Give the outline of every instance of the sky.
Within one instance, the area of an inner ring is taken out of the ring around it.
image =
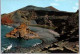
[[[32,5],[40,7],[45,7],[52,6],[57,9],[63,11],[72,12],[76,12],[79,8],[78,9],[79,5],[79,0],[1,0],[1,14],[8,13],[12,12],[19,9],[29,5]]]

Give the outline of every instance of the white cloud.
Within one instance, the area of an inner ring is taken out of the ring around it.
[[[79,3],[74,4],[77,6],[79,6]]]
[[[57,3],[52,3],[49,5],[54,6],[59,6],[59,4]]]
[[[76,11],[78,10],[78,7],[73,7],[73,10]]]
[[[79,9],[77,7],[73,7],[74,10]]]
[[[76,6],[72,7],[74,11],[77,11],[79,7],[79,3],[75,3],[75,5]]]

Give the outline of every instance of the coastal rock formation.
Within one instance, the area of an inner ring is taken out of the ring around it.
[[[5,15],[8,16],[9,15],[9,17],[8,18],[14,22],[12,24],[16,23],[16,24],[25,23],[25,24],[31,24],[32,21],[31,20],[33,20],[38,23],[37,24],[44,25],[45,24],[45,21],[49,20],[50,21],[49,23],[46,23],[46,25],[50,26],[51,25],[52,26],[54,24],[54,21],[57,21],[53,19],[57,19],[58,22],[58,18],[60,20],[61,19],[61,20],[67,20],[68,17],[71,16],[72,14],[75,14],[73,12],[64,12],[64,11],[60,11],[53,7],[51,6],[43,8],[43,7],[36,7],[36,6],[32,6],[32,5],[27,6],[16,11],[12,12],[8,14],[3,14],[1,19],[2,21],[1,22],[2,22],[2,24],[5,24],[6,22],[3,22],[4,20],[6,20],[6,19],[4,19],[4,17]],[[10,24],[10,23],[7,23],[7,24]],[[47,18],[46,20],[45,18]],[[46,16],[47,15],[47,16]],[[46,17],[45,16],[46,16]],[[51,22],[51,23],[50,22]],[[52,24],[52,25],[51,24]],[[56,24],[55,25],[56,25]]]
[[[19,27],[15,28],[9,33],[6,34],[6,37],[9,38],[21,38],[28,39],[39,38],[38,34],[35,33],[29,30],[29,28],[25,25],[27,24],[21,24]]]
[[[10,15],[8,14],[9,15],[4,15],[1,20],[2,24],[8,25],[13,23],[13,20],[10,19]]]
[[[31,49],[34,53],[35,52],[37,51],[39,52],[43,52],[48,53],[46,52],[53,53],[60,53],[58,52],[63,53],[61,52],[66,53],[72,53],[70,52],[74,53],[77,52],[75,53],[79,52],[79,16],[78,18],[79,14],[79,9],[76,13],[70,12],[68,12],[60,11],[52,7],[47,7],[45,8],[33,6],[27,6],[23,8],[11,13],[8,13],[11,15],[8,17],[6,17],[10,19],[8,23],[8,20],[7,22],[4,16],[6,15],[2,15],[1,21],[2,19],[2,24],[10,24],[10,23],[15,22],[12,24],[16,23],[14,24],[19,24],[24,22],[25,23],[25,24],[23,24],[22,24],[18,27],[13,30],[9,33],[6,34],[6,37],[15,38],[19,38],[30,39],[37,38],[41,38],[42,41],[44,41],[42,45],[40,47],[40,45],[37,47],[36,45],[32,50],[32,46]],[[46,30],[47,29],[41,29],[36,27],[35,29],[33,26],[35,32],[37,29],[37,32],[35,33],[31,31],[30,30],[26,25],[25,25],[26,23],[27,25],[32,24],[30,25],[36,24],[40,26],[40,24],[43,28],[42,24],[43,25],[46,27],[48,26],[50,27]],[[14,52],[22,52],[26,51],[25,52],[29,51],[30,53],[30,49],[28,48],[20,48],[20,47],[16,49],[19,49]],[[47,30],[51,27],[54,27],[55,25],[56,29],[55,28],[53,32],[53,28],[52,30]],[[60,34],[55,33],[54,31],[58,32]],[[57,36],[58,41],[55,39]],[[38,49],[36,48],[39,48],[40,51],[38,51]],[[7,16],[9,15],[7,14],[6,14]],[[10,20],[14,20],[12,21],[10,21]],[[43,45],[44,43],[45,45],[45,46]],[[11,50],[10,52],[12,52]]]

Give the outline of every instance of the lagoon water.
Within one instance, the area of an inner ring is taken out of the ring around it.
[[[6,25],[1,25],[1,46],[2,48],[1,48],[3,52],[9,46],[12,44],[12,48],[11,49],[14,49],[14,47],[17,47],[18,46],[18,47],[22,47],[25,48],[25,47],[31,47],[37,44],[39,44],[42,43],[43,40],[45,44],[50,44],[57,41],[58,40],[55,37],[59,37],[59,34],[54,31],[55,30],[45,29],[45,28],[41,28],[41,27],[32,27],[32,26],[28,26],[31,31],[33,31],[36,33],[40,36],[40,39],[30,39],[30,40],[24,40],[24,39],[14,39],[14,38],[7,38],[5,37],[6,33],[10,32],[11,30],[15,29],[13,27],[7,26]],[[41,40],[40,40],[41,39]]]
[[[20,39],[7,38],[5,37],[6,33],[7,33],[14,29],[15,28],[11,27],[5,25],[1,25],[1,48],[3,52],[4,50],[5,49],[10,45],[12,44],[12,47],[18,47],[16,46],[25,47],[30,47],[34,45],[35,44],[43,42],[42,41],[38,39],[25,40],[24,39],[18,40]]]

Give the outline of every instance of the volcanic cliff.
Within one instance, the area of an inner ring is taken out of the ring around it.
[[[72,12],[70,12],[60,11],[55,8],[51,7],[53,6],[42,8],[44,7],[38,7],[30,5],[25,7],[10,13],[6,14],[2,14],[1,20],[2,24],[12,25],[13,24],[17,24],[24,23],[28,25],[32,25],[37,24],[44,25],[44,24],[48,25],[52,24],[53,26],[53,24],[58,25],[54,23],[58,22],[61,23],[62,20],[62,22],[67,20],[67,18],[73,14],[76,14]],[[33,23],[33,21],[35,22],[37,23]],[[5,18],[6,18],[6,19],[5,20]]]
[[[79,10],[76,12],[70,12],[62,11],[58,10],[51,6],[43,8],[44,7],[38,7],[30,5],[25,7],[10,13],[1,15],[2,16],[1,19],[1,23],[4,24],[14,26],[17,24],[16,28],[12,31],[12,32],[8,33],[8,35],[12,35],[15,36],[14,34],[17,34],[13,32],[15,31],[17,32],[17,30],[23,35],[20,36],[24,36],[26,35],[22,34],[23,32],[23,31],[19,31],[19,27],[18,26],[20,26],[21,23],[25,23],[25,25],[30,26],[37,26],[45,28],[46,26],[46,28],[54,30],[60,34],[60,37],[58,37],[58,41],[56,43],[52,42],[54,43],[48,45],[47,47],[45,44],[45,43],[42,45],[40,46],[39,44],[39,47],[35,46],[38,48],[33,47],[33,50],[34,51],[30,51],[32,50],[32,47],[31,50],[28,51],[35,52],[37,51],[39,52],[43,52],[47,53],[48,52],[53,53],[57,52],[55,53],[64,52],[62,53],[70,52],[68,53],[75,52],[73,53],[78,52],[79,52]],[[16,48],[19,49],[14,52],[19,52],[23,51],[21,52],[28,52],[23,50],[24,49],[25,48]],[[26,32],[26,29],[24,29],[24,33]],[[40,51],[36,50],[39,49],[40,49]],[[44,44],[46,46],[43,46]],[[21,49],[22,49],[21,51],[19,51]],[[48,37],[51,38],[53,37]],[[44,40],[46,41],[45,38]],[[13,51],[8,51],[11,52]],[[8,37],[10,36],[6,36]],[[18,27],[18,30],[17,28]]]

